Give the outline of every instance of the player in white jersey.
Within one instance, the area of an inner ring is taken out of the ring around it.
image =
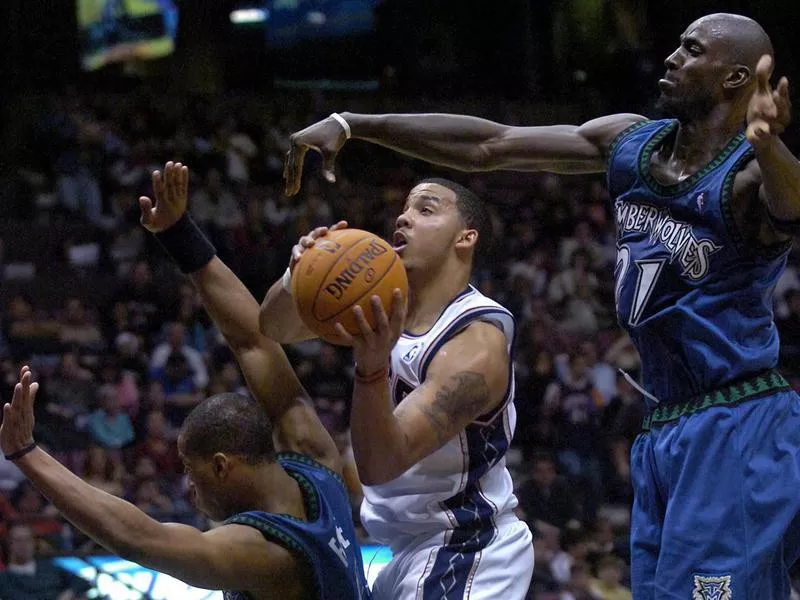
[[[523,599],[533,571],[532,533],[512,512],[517,503],[504,458],[515,427],[513,363],[510,356],[515,324],[509,311],[468,285],[478,247],[489,239],[490,221],[485,207],[471,191],[444,179],[425,180],[410,191],[392,240],[410,277],[408,305],[397,293],[389,318],[378,301],[373,303],[377,326],[372,331],[357,308],[363,334],[353,337],[340,328],[339,333],[352,343],[357,364],[351,416],[352,443],[360,476],[365,487],[362,520],[371,537],[392,547],[394,558],[378,577],[373,590],[376,600]],[[275,282],[262,305],[261,332],[284,343],[312,336],[295,317],[286,282]],[[293,251],[292,264],[328,229],[320,228],[301,239]]]

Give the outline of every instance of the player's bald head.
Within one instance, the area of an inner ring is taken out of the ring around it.
[[[724,59],[730,64],[736,64],[746,66],[754,74],[759,58],[765,54],[773,56],[773,47],[769,36],[760,24],[751,18],[741,15],[726,13],[715,13],[700,18],[690,25],[686,31],[687,35],[696,30],[702,30],[712,42],[719,45],[721,52],[720,58]]]

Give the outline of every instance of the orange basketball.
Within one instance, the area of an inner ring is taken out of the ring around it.
[[[307,327],[322,338],[332,343],[342,343],[335,330],[335,324],[340,321],[348,332],[355,334],[359,332],[352,310],[356,305],[360,305],[368,322],[374,327],[374,319],[370,299],[374,294],[380,297],[385,311],[390,315],[393,290],[398,288],[407,299],[408,283],[405,269],[400,258],[389,243],[374,234],[359,229],[344,229],[331,232],[316,241],[315,245],[304,252],[294,269],[292,276],[292,294],[298,313]]]

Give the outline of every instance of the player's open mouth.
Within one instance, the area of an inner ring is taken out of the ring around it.
[[[393,235],[392,239],[392,243],[393,249],[399,254],[407,247],[408,241],[405,235],[401,231],[396,231]]]

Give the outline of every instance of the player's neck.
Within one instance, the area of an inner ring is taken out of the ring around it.
[[[447,305],[469,285],[469,268],[463,269],[460,264],[456,267],[450,265],[436,272],[430,272],[422,274],[409,273],[409,301],[405,329],[413,334],[417,335],[425,332],[431,328]]]
[[[700,169],[713,160],[741,130],[743,121],[729,106],[725,105],[713,110],[705,117],[689,120],[681,121],[671,149],[671,160],[682,163],[690,168]]]
[[[250,480],[250,489],[244,491],[243,497],[249,507],[238,511],[257,510],[264,512],[279,514],[287,514],[305,520],[307,516],[302,492],[296,480],[289,475],[276,461],[272,463],[257,468]]]

